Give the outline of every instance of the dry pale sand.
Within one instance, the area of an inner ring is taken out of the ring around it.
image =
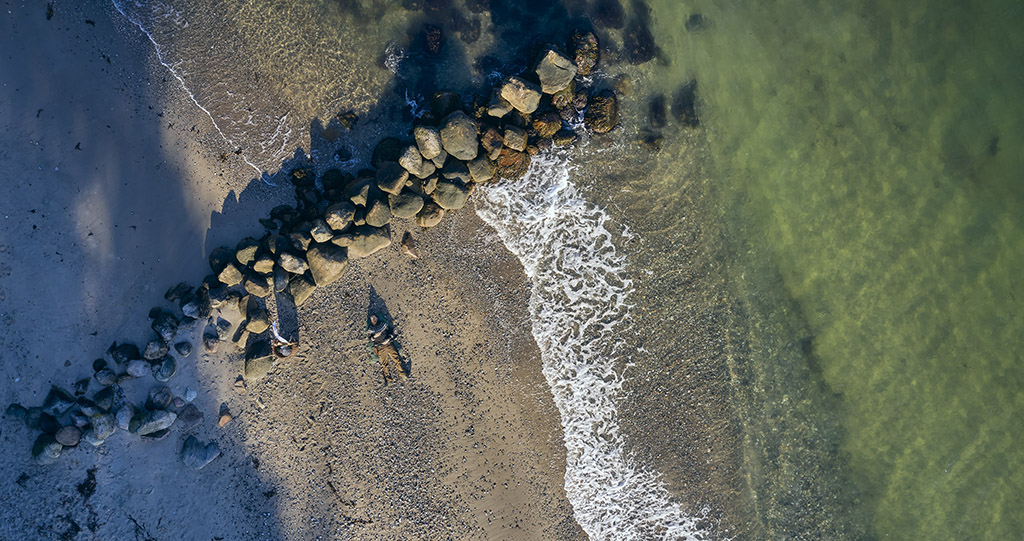
[[[430,232],[416,233],[422,258],[410,261],[396,247],[352,264],[344,279],[318,291],[295,313],[301,348],[242,394],[233,387],[242,365],[237,347],[223,342],[214,354],[197,351],[179,362],[179,371],[169,384],[176,395],[193,386],[205,420],[187,433],[219,443],[224,455],[199,472],[186,468],[177,457],[186,433],[176,428],[163,441],[147,442],[121,431],[99,448],[68,448],[54,465],[35,465],[29,453],[35,433],[7,415],[0,424],[0,539],[582,538],[563,490],[564,456],[560,427],[527,321],[528,284],[518,264],[467,207]],[[163,291],[182,280],[197,284],[207,272],[209,250],[261,232],[257,219],[288,198],[288,190],[249,181],[250,172],[234,159],[218,160],[223,144],[210,122],[154,59],[148,42],[105,2],[57,3],[48,21],[45,2],[7,2],[2,13],[0,112],[0,220],[0,404],[40,405],[51,384],[66,387],[92,373],[91,364],[115,339],[143,344],[153,336],[146,313],[154,306],[166,306]],[[413,360],[413,379],[384,386],[377,365],[366,357],[363,326],[372,287],[399,324],[400,339]],[[157,382],[147,378],[125,383],[126,391],[137,401]],[[220,405],[225,403],[236,417],[222,429],[215,422]]]

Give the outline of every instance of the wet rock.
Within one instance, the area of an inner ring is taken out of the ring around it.
[[[535,119],[533,123],[533,126],[539,136],[543,138],[551,138],[562,126],[562,121],[556,112],[549,112],[539,118]]]
[[[624,10],[618,0],[596,0],[592,9],[591,15],[595,24],[603,28],[620,29],[624,26],[625,18]]]
[[[535,71],[541,84],[541,92],[548,94],[554,94],[566,88],[577,74],[577,66],[570,58],[551,47],[544,49],[536,65]]]
[[[575,132],[568,130],[563,129],[558,132],[553,136],[552,140],[555,145],[560,146],[566,146],[570,145],[575,142],[577,136]]]
[[[243,275],[241,271],[236,264],[229,261],[217,275],[219,281],[227,286],[232,286],[241,282]]]
[[[268,373],[273,366],[274,362],[274,357],[271,346],[268,342],[260,340],[250,343],[245,351],[244,374],[245,379],[249,381],[261,379]]]
[[[526,131],[521,128],[513,126],[509,126],[505,128],[504,138],[503,138],[505,147],[518,152],[525,151],[527,144],[527,136]]]
[[[348,255],[346,249],[330,244],[319,244],[310,248],[307,254],[307,260],[316,285],[321,287],[331,284],[342,276],[348,265]]]
[[[390,222],[391,218],[391,213],[390,206],[386,199],[381,198],[375,200],[370,203],[367,209],[365,219],[365,224],[374,227],[382,227]]]
[[[181,430],[188,430],[199,424],[204,419],[204,414],[193,404],[187,404],[178,415],[177,421]]]
[[[260,275],[253,273],[248,273],[243,283],[244,288],[248,293],[257,297],[262,298],[269,296],[272,291],[271,286],[267,279]]]
[[[584,123],[589,129],[595,133],[606,133],[612,130],[618,123],[618,109],[617,100],[614,92],[608,90],[604,90],[592,98],[585,114],[584,119]]]
[[[435,166],[429,160],[425,161],[416,145],[409,145],[399,158],[399,164],[413,176],[417,178],[425,178],[432,174],[435,170]]]
[[[484,150],[488,158],[492,160],[496,159],[503,145],[503,140],[501,135],[498,130],[492,127],[488,127],[483,132],[480,139],[481,146]]]
[[[431,195],[432,199],[441,207],[447,210],[454,210],[462,208],[466,203],[470,194],[470,188],[452,182],[444,181],[439,181],[437,187]]]
[[[99,384],[103,386],[107,386],[112,385],[117,382],[117,376],[111,369],[107,368],[103,368],[95,373],[94,377]]]
[[[240,241],[236,247],[235,254],[236,261],[243,266],[249,266],[255,259],[256,253],[259,247],[259,243],[253,237],[246,237]]]
[[[327,223],[322,219],[319,218],[311,222],[310,227],[308,231],[313,241],[318,243],[327,242],[333,237],[334,233]]]
[[[140,378],[152,374],[152,369],[151,364],[147,361],[138,359],[130,362],[126,371],[129,375],[135,378]]]
[[[412,218],[422,209],[423,203],[423,198],[416,194],[409,191],[404,191],[397,195],[389,195],[389,205],[391,214],[395,217],[400,218]]]
[[[75,396],[65,390],[53,385],[46,396],[42,405],[42,410],[46,413],[55,417],[59,417],[68,411],[76,404],[76,400]]]
[[[171,302],[175,302],[191,293],[193,289],[188,283],[182,282],[170,288],[165,292],[165,299]]]
[[[96,407],[104,411],[108,411],[113,408],[117,394],[115,391],[114,387],[106,387],[95,393],[92,400]]]
[[[74,426],[66,426],[58,430],[54,437],[57,442],[63,446],[73,447],[77,445],[81,439],[82,433],[78,427]]]
[[[309,267],[307,262],[305,259],[287,252],[282,252],[279,257],[279,263],[283,270],[296,275],[305,273]]]
[[[20,404],[15,403],[11,403],[5,410],[5,415],[14,419],[24,420],[28,410]]]
[[[324,218],[329,227],[335,231],[342,231],[347,227],[353,223],[356,208],[351,204],[347,202],[341,202],[332,205],[327,208],[325,212]]]
[[[136,415],[135,407],[130,404],[126,404],[118,409],[115,415],[115,420],[118,427],[123,430],[128,431],[130,426],[131,419]]]
[[[405,232],[401,241],[401,250],[403,254],[413,259],[419,259],[419,253],[414,239],[410,231]]]
[[[141,357],[138,347],[130,343],[117,344],[115,341],[108,350],[107,354],[112,362],[118,365],[123,365],[134,359],[140,359]]]
[[[413,133],[417,147],[422,157],[431,160],[438,156],[442,150],[442,143],[440,133],[436,128],[425,126],[418,126],[414,128]]]
[[[572,107],[577,111],[584,111],[588,104],[589,98],[586,92],[582,91],[578,91],[574,96],[572,102]]]
[[[163,358],[158,364],[153,366],[153,375],[156,380],[162,382],[167,382],[176,374],[177,366],[176,360],[172,356],[168,355]]]
[[[253,264],[253,270],[258,273],[266,275],[272,272],[275,262],[274,258],[269,255],[266,254],[259,256]]]
[[[443,149],[451,156],[459,160],[470,160],[476,157],[478,146],[478,127],[475,121],[459,109],[447,116],[440,131]]]
[[[576,91],[576,86],[574,81],[570,81],[570,83],[564,88],[558,92],[552,95],[552,106],[560,110],[572,107],[572,101]]]
[[[509,101],[502,97],[500,87],[493,90],[488,106],[487,112],[489,116],[501,118],[513,110],[513,106]]]
[[[165,409],[169,407],[173,399],[173,393],[169,387],[165,386],[156,386],[149,391],[145,404],[145,409],[152,410]]]
[[[431,200],[432,201],[426,201],[423,207],[416,216],[416,221],[419,226],[426,229],[437,225],[443,218],[445,212],[444,209]]]
[[[177,354],[182,357],[186,358],[191,355],[193,348],[192,344],[189,342],[180,342],[175,344],[174,348]]]
[[[480,183],[485,182],[493,178],[495,171],[495,164],[486,156],[478,156],[477,158],[467,163],[469,174],[472,181]]]
[[[189,467],[197,470],[201,470],[209,464],[221,454],[218,444],[212,441],[205,443],[201,442],[193,436],[189,436],[185,441],[182,448],[181,455],[182,462]]]
[[[701,14],[697,13],[689,16],[685,22],[684,27],[687,32],[696,32],[704,30],[709,26],[709,21]]]
[[[250,297],[248,300],[246,310],[246,321],[245,329],[252,333],[259,334],[267,330],[270,326],[269,314],[262,304],[258,302],[256,298]]]
[[[591,74],[597,65],[599,58],[599,49],[597,36],[590,32],[576,31],[571,38],[571,48],[574,60],[577,67],[577,75],[586,76]]]
[[[32,456],[36,463],[45,465],[54,463],[60,456],[63,446],[57,442],[53,435],[44,433],[39,435],[34,442],[32,449]]]
[[[510,103],[514,109],[526,114],[532,113],[538,108],[541,95],[540,89],[535,85],[517,76],[512,76],[505,81],[501,88],[501,97]]]
[[[691,80],[679,88],[674,97],[672,107],[672,111],[677,121],[685,127],[690,128],[697,128],[700,124],[695,108],[697,83],[696,80]]]
[[[496,175],[505,179],[514,180],[522,177],[528,171],[531,160],[529,153],[516,151],[510,148],[504,148],[496,162]]]
[[[400,192],[408,179],[409,173],[401,165],[396,162],[384,162],[379,165],[376,174],[375,181],[379,189],[387,193],[396,194]]]
[[[287,291],[292,298],[296,306],[301,306],[312,294],[315,290],[316,286],[313,281],[304,276],[295,276],[288,282]]]
[[[24,419],[25,424],[29,429],[38,430],[49,433],[54,433],[62,427],[55,417],[46,412],[40,407],[32,407],[27,409]]]
[[[153,410],[141,414],[141,419],[135,433],[141,436],[149,435],[168,428],[175,422],[177,415],[172,412],[164,410]]]
[[[143,359],[148,360],[155,360],[162,357],[168,353],[169,349],[166,343],[161,340],[153,340],[146,344],[143,353]]]

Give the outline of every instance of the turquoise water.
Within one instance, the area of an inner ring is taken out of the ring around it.
[[[838,395],[834,413],[842,428],[841,449],[876,536],[900,539],[1009,539],[1024,531],[1024,427],[1017,418],[1024,409],[1024,365],[1021,360],[1024,247],[1024,185],[1020,180],[1024,83],[1018,66],[1024,52],[1024,8],[1017,2],[860,3],[854,7],[802,1],[731,3],[652,1],[655,35],[665,55],[657,83],[667,92],[693,76],[699,81],[700,109],[715,163],[713,179],[732,246],[744,250],[729,271],[741,295],[756,295],[773,276],[798,309],[751,314],[753,318],[790,318],[811,329],[805,352],[828,389]],[[710,25],[700,32],[682,32],[682,24],[692,13],[702,13]],[[767,353],[757,362],[772,363],[778,359]]]

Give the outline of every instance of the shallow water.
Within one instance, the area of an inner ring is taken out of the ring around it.
[[[667,388],[667,394],[633,409],[683,424],[642,426],[642,414],[623,421],[637,454],[617,458],[628,473],[645,451],[660,460],[643,466],[645,484],[661,474],[690,517],[711,500],[690,482],[720,491],[733,531],[748,537],[1009,538],[1024,528],[1019,510],[1024,504],[1023,428],[1014,418],[1024,405],[1018,270],[1024,263],[1021,204],[1022,81],[1017,68],[1024,46],[1022,7],[1006,0],[980,5],[870,2],[847,8],[800,0],[770,3],[649,0],[649,22],[661,54],[638,67],[625,64],[620,29],[598,29],[609,49],[595,83],[607,87],[624,71],[633,85],[623,89],[623,129],[575,156],[582,208],[595,217],[605,208],[615,220],[610,241],[624,258],[637,314],[660,318],[644,356],[665,356],[663,388],[636,355],[614,351],[627,394]],[[113,0],[118,9],[150,36],[163,63],[215,122],[228,154],[237,150],[255,172],[276,171],[298,146],[310,151],[323,167],[365,164],[374,141],[406,124],[423,82],[478,88],[524,45],[524,32],[567,28],[570,17],[595,12],[593,1],[527,7],[544,16],[535,22],[511,3],[490,1],[492,14],[474,14],[460,2],[404,2],[447,6],[435,13],[407,10],[399,2],[230,2]],[[687,130],[671,119],[665,129],[647,126],[647,101],[665,95],[671,117],[678,88],[695,78],[702,129]],[[428,74],[403,68],[425,60],[407,49],[411,34],[425,20],[445,25],[449,46]],[[707,483],[680,473],[692,464],[728,465],[735,457],[743,466]],[[720,451],[715,434],[734,421],[742,430],[734,449]],[[354,108],[362,117],[354,132],[338,131],[333,115]],[[652,129],[665,137],[660,151],[647,150],[634,141]],[[631,2],[623,12],[627,30],[644,15],[643,2]],[[602,532],[624,515],[580,515]],[[703,366],[707,397],[684,379]],[[690,531],[693,525],[672,508],[668,519]],[[577,247],[568,246],[557,264],[571,263]],[[333,156],[338,141],[353,153]],[[685,24],[697,12],[704,17],[701,25]]]

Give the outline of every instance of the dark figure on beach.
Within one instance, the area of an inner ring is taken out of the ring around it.
[[[403,368],[402,364],[400,347],[395,340],[395,335],[393,329],[390,325],[375,314],[370,314],[368,322],[368,333],[373,351],[379,358],[385,383],[387,383],[399,373],[405,373],[408,377],[408,372]]]

